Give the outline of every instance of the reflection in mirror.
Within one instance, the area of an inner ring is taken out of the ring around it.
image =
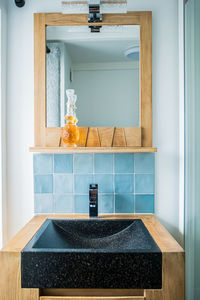
[[[46,114],[46,123],[47,127],[63,127],[65,123],[66,105],[66,89],[74,89],[77,96],[77,110],[78,126],[83,127],[134,127],[139,126],[140,104],[139,88],[140,28],[139,26],[129,25],[131,26],[103,26],[100,33],[91,33],[87,26],[48,26],[46,34]]]

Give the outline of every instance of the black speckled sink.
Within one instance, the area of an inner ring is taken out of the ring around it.
[[[160,289],[162,285],[162,253],[140,219],[128,220],[105,220],[101,219],[85,220],[59,220],[47,219],[32,239],[23,250],[21,254],[21,262],[22,288],[97,288],[142,289]]]

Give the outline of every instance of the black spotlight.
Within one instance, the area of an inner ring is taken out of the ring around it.
[[[17,7],[23,7],[25,5],[25,1],[23,0],[15,0],[15,3]]]

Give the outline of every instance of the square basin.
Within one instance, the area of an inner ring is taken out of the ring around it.
[[[90,289],[162,289],[162,253],[145,226],[141,219],[117,219],[113,220],[103,219],[66,220],[58,219],[47,219],[21,253],[21,276],[22,288],[68,288],[81,289],[85,288]]]

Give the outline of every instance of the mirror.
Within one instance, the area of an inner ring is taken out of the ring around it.
[[[77,115],[79,127],[135,127],[140,126],[140,64],[140,25],[122,25],[118,26],[102,26],[101,30],[97,33],[91,32],[88,26],[46,26],[46,127],[63,127],[65,123],[66,105],[66,89],[74,89],[77,96]]]

